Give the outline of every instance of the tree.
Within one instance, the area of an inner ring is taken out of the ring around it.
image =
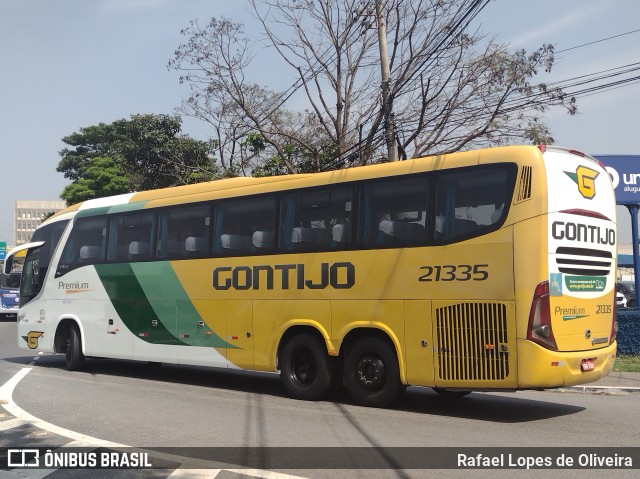
[[[82,176],[72,183],[66,186],[60,196],[69,204],[74,204],[90,199],[130,192],[130,179],[122,170],[114,158],[108,157],[96,157],[88,160],[87,164],[84,169]]]
[[[389,0],[384,3],[391,81],[385,85],[388,101],[383,104],[379,77],[380,61],[375,20],[377,1],[343,0],[249,0],[261,25],[265,42],[282,60],[281,64],[298,79],[290,89],[277,94],[246,80],[253,57],[250,40],[244,36],[243,26],[228,19],[213,19],[203,28],[195,20],[182,32],[188,39],[176,51],[168,66],[181,72],[180,81],[189,84],[190,92],[180,111],[215,125],[214,135],[218,145],[226,150],[225,168],[238,158],[241,163],[249,157],[237,154],[249,134],[258,134],[266,146],[252,157],[253,164],[243,163],[243,167],[264,167],[276,161],[290,172],[302,171],[308,164],[320,170],[384,160],[384,122],[393,120],[402,157],[412,157],[515,142],[549,142],[553,140],[543,120],[544,111],[555,106],[576,113],[575,98],[569,98],[560,90],[532,80],[540,71],[549,72],[554,62],[552,45],[544,45],[528,55],[524,50],[513,52],[469,26],[489,0]],[[302,112],[291,112],[284,107],[296,91],[304,92],[307,108]],[[327,161],[327,151],[334,157]]]
[[[132,115],[130,120],[122,119],[109,124],[102,123],[84,128],[64,138],[63,142],[72,147],[63,149],[60,153],[61,159],[56,169],[72,181],[60,196],[70,204],[94,198],[135,191],[207,181],[216,177],[216,168],[209,153],[211,148],[209,143],[193,139],[181,133],[181,119],[176,115]]]

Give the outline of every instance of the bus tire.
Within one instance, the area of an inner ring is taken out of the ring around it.
[[[66,332],[65,345],[66,368],[70,371],[80,370],[84,366],[85,358],[82,352],[80,333],[78,327],[74,324],[69,327]]]
[[[316,337],[309,334],[299,334],[288,340],[283,348],[280,359],[280,376],[286,390],[293,398],[313,401],[323,399],[331,390],[334,383],[335,373],[335,364],[328,355],[325,347]]]
[[[386,407],[397,399],[403,389],[400,379],[398,360],[394,349],[385,341],[377,337],[370,336],[359,339],[347,353],[345,361],[345,385],[354,401],[360,404],[373,407]]]

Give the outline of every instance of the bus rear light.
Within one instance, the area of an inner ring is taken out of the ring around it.
[[[614,316],[611,329],[609,344],[614,344],[612,343],[616,340],[618,329],[618,323],[616,318],[614,314]]]
[[[560,213],[570,214],[584,216],[611,221],[609,218],[601,213],[594,211],[582,209],[568,209],[564,210],[561,210]]]
[[[549,281],[544,281],[537,286],[535,290],[530,312],[529,321],[527,331],[527,339],[532,341],[548,349],[557,350],[557,346],[552,329],[549,296]]]
[[[546,152],[547,146],[548,145],[537,145],[539,150],[544,154]]]
[[[569,150],[569,153],[582,157],[583,157],[587,156],[582,152],[575,150]]]

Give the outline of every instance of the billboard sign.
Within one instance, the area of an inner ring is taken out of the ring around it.
[[[0,260],[4,260],[6,258],[7,248],[6,242],[2,241],[0,241]]]
[[[640,155],[592,155],[603,163],[611,178],[615,191],[616,203],[622,205],[636,205],[640,204]]]

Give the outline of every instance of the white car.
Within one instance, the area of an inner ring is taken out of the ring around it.
[[[616,290],[616,304],[617,308],[626,308],[627,306],[627,300],[625,296],[619,291]]]

